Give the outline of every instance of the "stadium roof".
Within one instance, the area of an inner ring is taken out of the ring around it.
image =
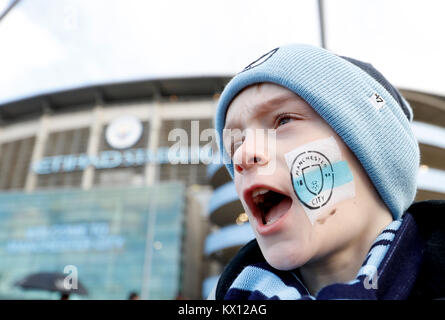
[[[0,105],[0,119],[5,122],[12,122],[27,117],[34,117],[46,111],[59,111],[73,107],[102,103],[111,104],[126,101],[150,100],[156,97],[162,99],[163,97],[168,98],[174,96],[180,99],[191,97],[195,99],[201,97],[211,97],[222,90],[230,78],[213,76],[215,77],[201,77],[166,79],[144,80],[104,84],[75,88],[67,90],[46,93],[5,103]]]

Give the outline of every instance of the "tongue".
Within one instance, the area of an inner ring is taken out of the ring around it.
[[[290,198],[286,197],[278,203],[272,207],[266,215],[265,220],[266,220],[266,224],[271,224],[276,221],[288,211],[291,206],[292,202]]]

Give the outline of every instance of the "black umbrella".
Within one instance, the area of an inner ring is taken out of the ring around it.
[[[20,287],[24,289],[33,290],[43,290],[47,291],[58,292],[63,295],[76,294],[83,295],[87,295],[88,292],[84,285],[77,281],[77,289],[72,285],[66,287],[64,282],[67,275],[62,273],[52,272],[42,272],[38,273],[30,274],[21,280],[17,281],[14,285]]]

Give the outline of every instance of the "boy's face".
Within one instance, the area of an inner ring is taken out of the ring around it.
[[[269,83],[264,83],[246,88],[235,98],[229,107],[226,117],[225,134],[230,129],[238,129],[244,132],[267,131],[264,135],[252,134],[236,135],[230,139],[230,134],[224,137],[224,147],[234,163],[234,181],[237,192],[245,209],[261,249],[268,263],[279,270],[290,270],[327,255],[345,245],[365,227],[366,220],[351,216],[351,212],[358,210],[355,196],[361,194],[363,188],[372,188],[365,173],[352,153],[328,124],[300,97],[284,87]],[[346,163],[354,179],[364,179],[365,185],[355,185],[355,194],[349,197],[351,201],[328,203],[319,209],[315,219],[311,221],[308,217],[307,210],[303,208],[301,197],[296,197],[289,167],[284,156],[291,151],[309,144],[317,146],[318,141],[324,141],[332,136],[341,153],[342,161]],[[267,132],[270,128],[275,135],[273,143],[267,140]]]

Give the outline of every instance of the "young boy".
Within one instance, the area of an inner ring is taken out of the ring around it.
[[[216,128],[220,137],[219,146],[225,158],[231,159],[227,165],[256,237],[233,258],[222,274],[215,291],[215,299],[378,299],[445,298],[445,202],[431,201],[412,204],[416,193],[416,180],[419,163],[419,148],[410,126],[413,116],[410,106],[394,87],[371,65],[349,58],[338,56],[324,49],[305,45],[289,45],[272,50],[248,66],[231,80],[221,95],[216,115]]]

